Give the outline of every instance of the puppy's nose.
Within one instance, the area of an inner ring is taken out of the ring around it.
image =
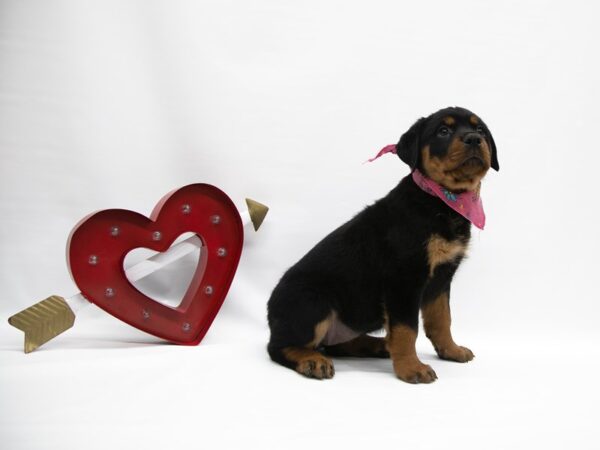
[[[478,147],[481,145],[482,139],[481,135],[478,133],[470,132],[472,133],[467,133],[463,138],[463,142],[468,146]]]

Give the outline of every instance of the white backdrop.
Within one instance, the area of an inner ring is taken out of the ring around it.
[[[595,419],[600,392],[596,378],[600,363],[596,274],[598,268],[597,129],[599,122],[599,6],[595,2],[483,1],[428,2],[276,1],[0,1],[0,444],[4,448],[182,448],[241,446],[272,448],[361,444],[422,448],[524,448],[532,446],[598,448]],[[266,354],[266,301],[281,274],[324,235],[394,187],[409,170],[393,155],[364,166],[363,161],[399,137],[417,118],[449,105],[467,106],[488,122],[498,146],[501,172],[488,175],[482,191],[488,219],[486,231],[474,233],[471,256],[457,273],[452,300],[456,341],[473,349],[478,358],[464,366],[438,360],[423,335],[418,342],[419,356],[436,370],[440,380],[429,386],[412,386],[394,379],[390,361],[336,360],[336,378],[326,382],[307,380],[270,362]],[[220,186],[242,210],[247,196],[272,207],[261,231],[248,234],[239,269],[226,302],[202,344],[194,348],[165,345],[91,307],[79,314],[74,328],[32,354],[22,355],[22,334],[7,324],[7,317],[51,294],[70,295],[76,291],[63,259],[70,227],[92,210],[119,207],[149,214],[157,200],[169,190],[196,181]]]

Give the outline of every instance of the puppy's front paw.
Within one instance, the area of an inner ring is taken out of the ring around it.
[[[410,358],[406,358],[394,360],[393,363],[394,370],[397,376],[404,381],[414,384],[421,383],[430,383],[436,380],[437,376],[433,369],[428,365],[424,364],[416,358],[412,357]]]
[[[463,363],[473,360],[474,356],[473,352],[469,349],[465,347],[456,345],[446,348],[440,348],[436,349],[438,356],[442,359],[454,361]]]
[[[314,356],[308,357],[299,361],[296,367],[297,372],[310,378],[321,379],[331,379],[334,375],[334,367],[332,362],[330,359],[320,355],[316,355]]]

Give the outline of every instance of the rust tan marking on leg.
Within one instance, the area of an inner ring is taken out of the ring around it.
[[[413,329],[405,325],[396,325],[391,327],[389,332],[386,337],[386,344],[391,357],[395,359],[407,357],[417,357],[415,346],[417,334]]]
[[[393,325],[386,337],[386,343],[391,358],[392,358],[394,370],[397,376],[404,381],[411,383],[429,383],[434,381],[438,378],[431,367],[422,363],[417,356],[415,346],[417,334],[413,329],[405,325]]]
[[[448,294],[444,292],[432,302],[422,307],[423,324],[426,335],[432,343],[436,352],[440,358],[461,362],[466,362],[472,360],[474,355],[468,348],[459,346],[454,341],[451,334],[451,318]]]
[[[316,348],[321,342],[325,336],[331,324],[335,317],[335,313],[333,311],[327,318],[320,322],[315,325],[314,334],[314,339],[306,346],[312,348]]]
[[[471,115],[469,119],[469,122],[473,125],[477,125],[479,124],[479,120],[475,115]]]
[[[298,347],[289,347],[282,349],[283,355],[289,360],[296,364],[295,369],[297,372],[310,378],[323,379],[333,378],[334,373],[334,367],[331,359],[324,356],[316,350]]]
[[[441,264],[451,262],[460,256],[464,255],[466,251],[466,244],[460,240],[449,241],[436,234],[433,234],[427,243],[427,250],[430,272],[430,276],[432,276],[436,267]]]
[[[443,118],[443,123],[448,126],[452,126],[455,124],[455,120],[454,118],[450,116],[447,116]]]
[[[311,378],[323,379],[326,378],[332,378],[334,374],[334,369],[332,361],[317,351],[315,349],[323,339],[335,317],[335,313],[333,311],[323,320],[315,325],[313,339],[303,347],[287,347],[282,349],[282,353],[287,359],[295,364],[295,370],[299,373]]]
[[[387,358],[389,354],[386,348],[385,339],[363,334],[349,341],[334,345],[325,347],[325,352],[329,355],[333,356],[364,357]]]

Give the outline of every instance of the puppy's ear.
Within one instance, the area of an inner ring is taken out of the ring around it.
[[[489,131],[489,128],[487,131],[487,137],[489,138],[491,154],[491,167],[497,171],[499,171],[499,164],[497,156],[497,151],[495,142],[492,135]]]
[[[419,158],[420,149],[419,140],[421,129],[426,119],[422,117],[413,124],[410,129],[403,134],[396,146],[396,151],[401,160],[407,164],[411,169],[412,172],[416,168]]]

